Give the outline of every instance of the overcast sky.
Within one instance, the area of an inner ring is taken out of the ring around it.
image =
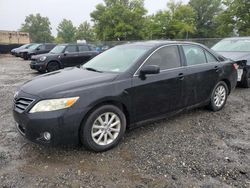
[[[95,8],[96,4],[103,2],[103,0],[0,0],[0,30],[18,30],[24,21],[26,16],[30,14],[34,14],[39,13],[43,16],[47,16],[51,22],[52,32],[55,36],[57,32],[56,29],[58,25],[62,20],[64,18],[72,20],[73,24],[77,26],[85,20],[90,21],[90,14]],[[145,6],[148,11],[148,15],[154,13],[158,10],[166,8],[166,3],[167,5],[168,0],[145,0]],[[188,0],[183,0],[183,2],[188,2]]]

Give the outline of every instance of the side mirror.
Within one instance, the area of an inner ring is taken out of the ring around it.
[[[148,74],[156,74],[160,73],[160,67],[157,65],[146,65],[148,66],[144,66],[140,71],[140,75],[143,75],[144,76]]]
[[[35,50],[39,51],[40,49],[40,47],[39,47]]]
[[[64,56],[67,56],[69,52],[67,51],[65,51],[64,54]]]

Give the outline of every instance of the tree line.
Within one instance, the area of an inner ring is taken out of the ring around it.
[[[74,26],[71,20],[63,19],[57,28],[57,35],[54,39],[51,32],[51,23],[47,17],[43,17],[39,14],[27,16],[19,31],[29,32],[33,42],[55,42],[59,43],[66,42],[71,42],[84,39],[89,42],[96,41],[111,41],[165,39],[207,38],[219,38],[233,36],[245,36],[250,35],[250,0],[190,0],[188,4],[184,4],[180,1],[173,0],[169,0],[165,8],[149,16],[144,5],[144,0],[104,0],[104,2],[96,6],[94,11],[90,14],[92,23],[85,21],[77,27]]]

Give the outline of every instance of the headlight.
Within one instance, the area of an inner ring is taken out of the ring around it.
[[[42,56],[42,58],[41,56],[39,60],[41,61],[45,61],[47,57],[46,56]]]
[[[43,100],[37,103],[30,111],[30,113],[41,112],[45,112],[58,110],[68,108],[74,105],[75,103],[79,98],[80,97],[73,97],[71,98],[65,98],[57,99]]]

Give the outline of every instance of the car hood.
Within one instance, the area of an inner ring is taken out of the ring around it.
[[[45,57],[51,56],[51,54],[47,53],[46,54],[32,55],[31,59],[34,60],[36,60],[40,58],[41,57],[47,56]]]
[[[25,52],[29,52],[31,50],[27,49],[21,49],[18,51],[22,53]]]
[[[99,85],[102,85],[113,80],[117,77],[117,74],[107,73],[102,73],[90,71],[81,68],[72,68],[68,68],[60,71],[56,71],[36,77],[30,81],[27,82],[19,89],[26,93],[37,96],[43,98],[63,97],[72,95],[85,90],[90,89]]]
[[[235,61],[242,60],[250,60],[250,52],[225,52],[219,51],[216,53],[218,53],[227,58],[231,59]]]

